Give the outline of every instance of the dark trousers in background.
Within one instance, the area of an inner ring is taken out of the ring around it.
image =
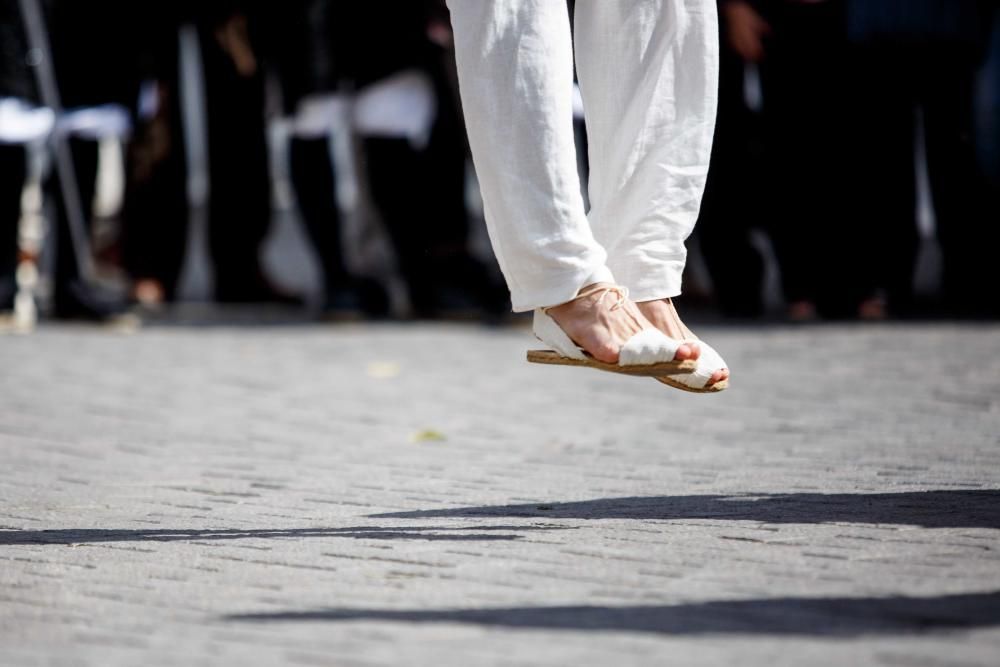
[[[856,213],[863,222],[866,276],[868,284],[886,289],[897,311],[910,308],[918,238],[915,222],[916,189],[914,152],[916,110],[920,108],[929,180],[943,262],[943,284],[946,307],[961,315],[1000,315],[1000,303],[991,258],[1000,241],[1000,213],[991,197],[988,183],[978,163],[974,138],[973,98],[977,59],[964,49],[939,46],[912,47],[885,45],[858,48],[854,58],[860,104],[853,115],[859,158],[854,166],[860,175],[858,201],[865,203]]]
[[[209,249],[215,271],[215,297],[221,301],[255,301],[268,290],[260,266],[260,249],[270,225],[271,211],[271,188],[265,126],[263,77],[259,70],[251,76],[242,76],[216,39],[212,27],[200,27],[200,43],[205,75],[210,189],[209,218]]]
[[[251,76],[241,75],[216,39],[213,24],[199,25],[200,47],[203,68],[208,146],[209,203],[208,208],[208,249],[214,272],[215,295],[218,300],[239,302],[265,300],[273,296],[260,268],[260,249],[271,223],[271,184],[266,137],[263,77],[259,71]],[[187,170],[175,42],[169,42],[173,53],[160,59],[165,63],[160,73],[160,105],[156,115],[139,123],[128,153],[123,244],[123,262],[133,279],[153,279],[162,285],[167,300],[175,299],[187,244],[188,226]]]
[[[295,189],[299,211],[319,260],[323,276],[325,293],[328,300],[335,299],[338,293],[350,287],[350,277],[345,263],[341,228],[342,218],[336,198],[336,181],[328,137],[315,138],[291,138],[289,145],[290,178]]]
[[[127,152],[126,167],[126,185],[122,237],[122,260],[125,268],[134,280],[152,279],[163,287],[165,299],[170,302],[175,299],[187,243],[188,223],[187,173],[177,78],[173,77],[163,82],[160,93],[161,103],[158,113],[153,117],[139,122]]]
[[[21,210],[21,197],[26,175],[26,154],[23,146],[15,144],[0,144],[0,310],[12,309],[16,288],[15,276],[18,251],[18,226]]]
[[[459,115],[444,76],[435,77],[438,99],[438,112],[426,147],[414,147],[407,139],[385,138],[367,138],[364,142],[365,169],[371,195],[392,242],[414,311],[419,316],[436,316],[453,309],[473,308],[497,315],[510,309],[506,291],[483,263],[472,257],[468,249],[469,217],[465,202],[466,151],[464,133]]]
[[[48,190],[54,203],[54,220],[55,224],[54,253],[53,304],[57,315],[64,314],[71,315],[76,309],[80,302],[88,299],[89,289],[82,281],[70,225],[70,220],[58,169],[53,169],[47,185]],[[70,154],[78,192],[85,233],[90,234],[93,220],[92,207],[96,189],[99,143],[95,139],[71,138],[67,143]]]
[[[763,197],[762,150],[759,133],[759,120],[747,106],[744,96],[744,64],[740,57],[723,45],[720,62],[720,85],[718,114],[710,168],[698,222],[695,230],[712,282],[718,305],[725,315],[737,317],[756,317],[763,313],[762,293],[765,261],[750,241],[750,231],[767,223],[760,216]]]
[[[406,139],[384,138],[368,138],[364,140],[365,168],[371,195],[393,244],[402,277],[406,281],[411,303],[419,314],[435,308],[435,290],[448,279],[447,272],[457,269],[455,259],[466,256],[467,232],[467,218],[464,206],[465,152],[456,159],[449,159],[449,140],[437,122],[427,147],[416,148]]]
[[[864,156],[851,153],[846,117],[851,86],[847,76],[845,16],[841,1],[818,4],[786,4],[773,17],[774,36],[768,43],[767,57],[761,68],[764,97],[765,140],[769,156],[767,199],[771,235],[780,266],[785,297],[788,302],[813,301],[826,316],[852,315],[859,300],[868,296],[853,275],[852,255],[858,243],[856,181],[855,169]]]

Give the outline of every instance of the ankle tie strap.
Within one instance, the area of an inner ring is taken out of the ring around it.
[[[616,285],[598,284],[588,286],[579,291],[575,297],[569,301],[574,301],[578,299],[597,295],[597,303],[601,303],[606,296],[613,293],[617,296],[615,302],[611,307],[612,311],[622,308],[628,300],[629,291],[627,287]],[[550,309],[566,304],[558,304],[542,308],[541,311],[547,313]]]

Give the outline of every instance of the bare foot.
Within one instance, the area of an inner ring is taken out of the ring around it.
[[[585,295],[564,304],[551,308],[546,311],[571,339],[598,360],[607,363],[617,363],[620,349],[634,335],[643,330],[656,328],[645,317],[635,303],[625,297],[615,285],[599,283],[581,290]],[[675,360],[692,360],[698,358],[699,351],[695,345],[682,344],[675,353]],[[593,290],[594,286],[607,289]]]
[[[696,340],[697,336],[682,322],[670,298],[637,303],[636,305],[640,312],[657,328],[669,337],[676,339],[687,339]],[[709,386],[729,378],[729,371],[726,367],[714,373],[708,383]]]

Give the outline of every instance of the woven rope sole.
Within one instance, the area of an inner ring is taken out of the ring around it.
[[[656,377],[657,380],[669,386],[686,392],[702,394],[713,393],[718,393],[728,388],[728,380],[722,380],[704,388],[697,388],[691,387],[670,378],[662,377]]]
[[[667,375],[685,374],[695,371],[698,362],[692,360],[664,362],[655,364],[624,366],[602,362],[592,358],[582,359],[574,359],[562,356],[551,350],[529,350],[527,354],[527,360],[532,363],[569,366],[576,366],[635,376],[643,376],[660,378]]]

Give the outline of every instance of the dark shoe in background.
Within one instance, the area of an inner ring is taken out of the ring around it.
[[[16,281],[12,279],[2,278],[0,281],[0,313],[11,313],[14,309],[15,299],[17,291]]]
[[[215,300],[220,303],[231,304],[267,304],[300,307],[304,305],[304,300],[301,295],[295,294],[273,285],[262,273],[258,272],[243,280],[236,281],[229,279],[217,282],[215,289]]]
[[[72,281],[57,288],[53,296],[51,315],[56,320],[66,320],[96,322],[108,322],[126,313],[125,303],[120,299],[95,287],[89,286],[79,281]]]
[[[507,289],[491,275],[486,265],[467,253],[463,252],[441,258],[434,262],[428,276],[417,284],[410,280],[410,298],[415,317],[422,319],[479,319],[492,320],[502,318],[510,312],[510,303]]]
[[[371,278],[351,278],[344,283],[327,286],[321,311],[321,318],[333,320],[355,319],[361,317],[380,319],[388,317],[391,310],[391,302],[387,289],[378,281]]]

